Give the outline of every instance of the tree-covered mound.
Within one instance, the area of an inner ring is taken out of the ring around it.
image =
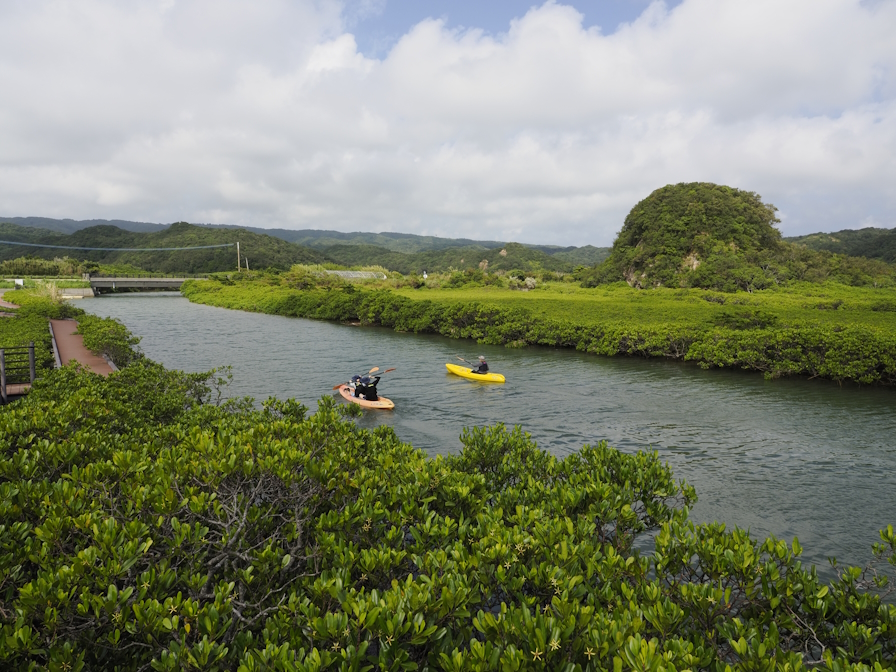
[[[584,284],[590,286],[624,280],[632,287],[692,287],[729,291],[761,289],[793,281],[817,282],[831,280],[858,286],[892,284],[896,278],[896,268],[885,263],[813,250],[784,242],[777,228],[776,207],[763,203],[758,194],[712,183],[679,183],[658,189],[636,205],[628,215],[607,260],[584,275]]]

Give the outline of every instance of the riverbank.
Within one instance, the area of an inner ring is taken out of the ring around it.
[[[800,542],[755,538],[719,523],[696,525],[688,519],[695,492],[650,450],[627,454],[599,442],[560,459],[537,448],[527,433],[499,425],[464,430],[460,455],[427,457],[384,426],[369,430],[342,418],[327,395],[312,416],[296,401],[271,399],[258,409],[238,401],[215,404],[214,374],[184,374],[143,359],[104,379],[67,368],[53,371],[30,397],[0,411],[0,496],[0,568],[6,568],[0,659],[5,670],[31,665],[131,670],[184,667],[181,661],[212,661],[227,669],[307,668],[552,669],[593,667],[595,655],[618,670],[757,668],[764,664],[799,672],[822,662],[830,671],[888,664],[894,656],[896,609],[851,571],[830,583],[802,563]],[[893,527],[881,531],[881,563],[896,552]]]
[[[869,384],[896,385],[896,293],[891,289],[854,288],[841,285],[805,285],[752,293],[727,294],[695,289],[634,290],[622,284],[587,290],[564,283],[548,283],[528,292],[492,287],[428,288],[357,286],[328,279],[323,287],[290,288],[288,275],[244,274],[236,277],[187,282],[181,291],[191,301],[209,305],[279,315],[369,324],[417,333],[430,333],[512,347],[535,345],[568,348],[605,356],[638,356],[690,361],[705,367],[736,368],[760,372],[769,377],[800,375]]]

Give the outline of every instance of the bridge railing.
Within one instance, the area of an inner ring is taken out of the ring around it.
[[[188,274],[184,273],[174,274],[150,273],[139,274],[129,273],[127,274],[90,274],[86,279],[94,280],[95,279],[150,279],[154,278],[163,279],[207,279],[209,274]]]
[[[34,341],[27,346],[0,347],[0,400],[4,404],[9,403],[7,384],[24,382],[24,372],[28,372],[29,383],[33,384],[36,376]]]

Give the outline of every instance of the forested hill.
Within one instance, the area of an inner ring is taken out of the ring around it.
[[[843,230],[832,233],[817,233],[796,237],[788,237],[783,240],[811,249],[826,251],[853,256],[862,256],[871,259],[877,259],[896,264],[896,228],[890,229],[868,227],[856,230]]]
[[[579,263],[574,259],[568,258],[569,252],[550,254],[538,249],[516,243],[509,243],[489,249],[477,246],[468,246],[426,251],[408,254],[386,250],[381,247],[370,245],[336,245],[324,248],[320,251],[330,260],[344,266],[379,265],[403,274],[479,268],[490,271],[504,271],[517,270],[525,272],[533,272],[543,270],[557,272],[570,272]],[[596,261],[586,261],[580,265],[592,265]],[[601,254],[593,254],[592,259],[599,260]],[[601,248],[590,248],[597,251]]]
[[[279,228],[269,229],[256,227],[212,224],[199,224],[200,227],[210,229],[243,230],[258,234],[271,236],[307,247],[321,249],[341,245],[374,245],[390,251],[406,254],[462,247],[478,248],[484,250],[504,247],[504,242],[442,237],[390,232],[379,233],[361,232],[344,232],[311,229],[293,230]],[[60,233],[73,233],[79,230],[100,225],[109,225],[133,232],[158,232],[172,225],[115,220],[81,220],[28,217],[4,218],[0,217],[0,221],[27,227],[46,229]],[[524,244],[530,248],[539,250],[575,265],[591,266],[604,260],[609,253],[609,248],[601,248],[588,245],[581,247]]]
[[[68,235],[39,228],[0,224],[0,240],[75,247],[151,248],[198,246],[240,242],[242,255],[253,269],[285,269],[296,263],[332,263],[346,267],[375,265],[403,273],[446,271],[450,269],[485,268],[489,270],[550,271],[571,272],[576,265],[590,266],[605,258],[608,250],[589,246],[581,248],[557,248],[554,254],[517,243],[498,244],[492,248],[476,245],[403,253],[375,245],[343,244],[313,249],[269,235],[233,228],[199,226],[184,223],[178,223],[154,233],[138,233],[107,225],[85,228]],[[0,244],[0,261],[30,256],[48,259],[64,256],[108,265],[125,264],[151,272],[176,273],[201,273],[231,270],[237,265],[235,248],[148,252],[121,252],[74,250],[6,245]]]
[[[68,235],[37,228],[17,226],[13,224],[0,224],[0,240],[75,247],[154,248],[205,246],[240,242],[242,255],[252,268],[272,268],[287,269],[295,263],[319,263],[325,260],[320,253],[272,236],[262,235],[244,230],[203,227],[184,223],[176,223],[159,232],[145,233],[126,231],[114,226],[104,225],[85,228]],[[236,269],[236,247],[177,251],[139,252],[123,252],[68,250],[56,248],[27,247],[0,244],[0,262],[28,255],[48,259],[64,256],[105,264],[126,264],[152,272],[198,274]]]
[[[724,291],[751,291],[795,281],[822,282],[831,280],[855,286],[893,284],[896,279],[896,267],[881,261],[835,254],[783,241],[777,226],[776,207],[762,202],[758,194],[726,186],[709,183],[680,183],[659,188],[632,208],[605,262],[587,273],[584,284],[591,286],[624,280],[634,287],[694,287]]]

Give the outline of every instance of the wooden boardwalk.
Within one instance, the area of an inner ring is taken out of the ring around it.
[[[78,328],[78,323],[74,320],[67,319],[59,320],[50,320],[50,325],[53,336],[55,353],[58,359],[58,365],[64,366],[72,361],[76,361],[86,368],[95,373],[106,376],[118,369],[113,364],[102,357],[94,354],[84,346],[82,336],[75,333]]]
[[[52,338],[52,346],[57,367],[63,366],[74,360],[91,372],[106,376],[118,369],[109,359],[94,354],[84,346],[82,336],[75,333],[79,327],[77,321],[70,319],[49,320],[49,328]],[[0,396],[4,403],[12,399],[27,393],[31,387],[31,383],[9,383],[4,385],[6,378],[0,374]],[[0,318],[14,319],[16,314],[3,312],[3,308],[15,309],[20,307],[4,299],[4,293],[0,290]],[[5,348],[7,352],[22,348]]]

